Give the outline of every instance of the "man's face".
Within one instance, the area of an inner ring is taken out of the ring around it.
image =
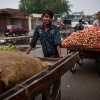
[[[44,24],[47,25],[51,24],[52,22],[52,18],[49,18],[51,17],[47,14],[45,14],[42,18]]]

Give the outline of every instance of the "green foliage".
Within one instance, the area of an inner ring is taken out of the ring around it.
[[[15,46],[2,46],[1,48],[0,46],[0,50],[4,50],[11,51],[16,51],[17,49],[17,47]]]
[[[22,13],[23,11],[23,13],[28,15],[34,13],[38,13],[39,14],[43,13],[43,11],[47,9],[52,10],[54,14],[58,14],[61,15],[65,13],[67,13],[67,14],[71,11],[70,8],[71,5],[69,5],[69,1],[65,0],[20,0],[19,8]]]

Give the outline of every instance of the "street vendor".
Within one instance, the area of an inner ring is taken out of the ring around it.
[[[59,27],[56,27],[58,26],[52,24],[53,16],[53,12],[49,10],[47,10],[43,12],[42,17],[43,25],[38,25],[35,30],[31,41],[29,46],[27,50],[26,49],[26,54],[29,54],[32,49],[33,48],[35,47],[38,39],[40,39],[40,41],[41,43],[44,56],[45,57],[49,57],[53,58],[62,57],[61,50],[61,39],[60,34]],[[53,86],[56,87],[56,85]]]
[[[97,14],[97,19],[93,22],[93,26],[100,26],[100,10]]]

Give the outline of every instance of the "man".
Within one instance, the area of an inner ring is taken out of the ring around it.
[[[82,24],[82,19],[80,19],[78,24],[76,24],[74,31],[76,32],[77,31],[85,29],[84,28],[84,26]]]
[[[53,12],[49,11],[51,10],[46,10],[42,15],[43,25],[38,25],[35,30],[31,41],[30,44],[29,48],[26,50],[26,54],[29,54],[32,49],[33,48],[35,47],[38,39],[40,39],[40,41],[41,43],[44,56],[45,57],[51,57],[55,58],[58,57],[62,57],[61,52],[61,47],[60,49],[61,43],[61,39],[59,29],[60,28],[52,24],[53,16]],[[52,95],[54,94],[57,88],[57,82],[54,82],[53,85],[52,91]]]
[[[97,14],[97,19],[93,22],[93,26],[100,26],[100,10]],[[95,61],[97,64],[99,61],[99,57],[97,57]]]
[[[44,56],[45,57],[62,57],[61,52],[61,47],[60,49],[61,43],[61,39],[59,29],[58,27],[52,24],[53,14],[51,11],[47,10],[42,14],[43,25],[38,25],[35,30],[33,36],[32,40],[31,40],[29,48],[26,50],[26,54],[29,54],[32,49],[33,48],[35,47],[38,39],[39,38],[41,43]]]
[[[93,22],[93,26],[100,26],[100,10],[97,14],[97,19]]]

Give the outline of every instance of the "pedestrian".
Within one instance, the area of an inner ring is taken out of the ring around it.
[[[93,26],[100,26],[100,10],[97,14],[97,19],[93,22]]]
[[[93,22],[93,26],[100,26],[100,10],[97,14],[97,19]],[[99,61],[99,57],[97,57],[95,61],[97,64]]]
[[[51,57],[53,58],[62,57],[61,50],[61,38],[60,34],[59,27],[56,27],[58,26],[52,24],[53,16],[53,12],[49,10],[47,10],[43,12],[42,17],[43,25],[40,25],[36,26],[32,39],[28,48],[26,51],[26,54],[29,54],[32,49],[33,48],[35,47],[38,39],[40,39],[40,40],[42,47],[44,57]],[[54,93],[57,87],[56,82],[54,82],[53,85],[53,91]]]
[[[82,19],[80,19],[78,24],[75,25],[74,31],[76,32],[77,31],[85,29],[84,28],[84,26],[82,24]]]
[[[93,26],[100,26],[100,10],[97,14],[97,19],[93,22]],[[97,63],[99,60],[98,56],[95,62]]]

